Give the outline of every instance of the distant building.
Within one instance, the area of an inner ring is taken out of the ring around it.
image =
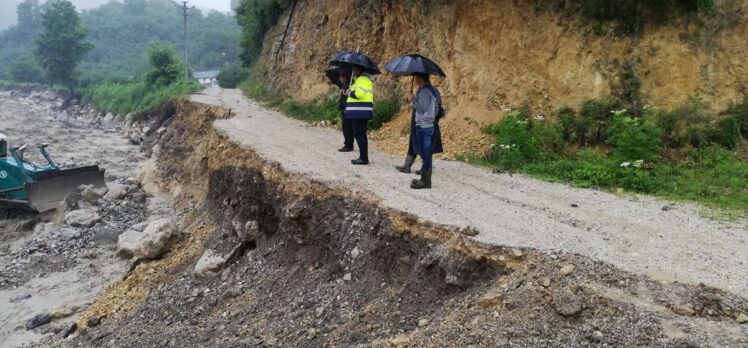
[[[193,74],[193,78],[197,79],[200,84],[207,86],[212,86],[218,84],[217,77],[220,72],[219,70],[212,70],[208,71],[194,72]]]

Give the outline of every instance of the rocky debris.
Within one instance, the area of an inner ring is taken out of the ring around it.
[[[144,141],[144,137],[141,133],[137,131],[134,131],[129,134],[128,138],[132,144],[136,145],[140,145]]]
[[[79,311],[79,307],[75,306],[71,306],[66,304],[61,304],[50,309],[47,313],[52,319],[59,319],[63,318],[68,317]]]
[[[487,308],[500,305],[502,303],[502,299],[501,294],[492,292],[487,294],[480,298],[479,302],[478,300],[478,305],[482,308]]]
[[[312,328],[311,328],[307,330],[305,334],[305,338],[308,340],[313,340],[317,335],[317,333],[316,329]]]
[[[693,316],[696,312],[691,308],[687,306],[679,304],[675,304],[677,305],[673,305],[671,309],[674,313],[685,316]]]
[[[564,265],[559,271],[562,276],[567,276],[571,274],[575,271],[575,266],[570,264],[566,265]]]
[[[43,314],[38,314],[33,317],[25,322],[25,326],[26,330],[32,330],[40,326],[45,325],[51,322],[52,319],[50,315],[46,313],[41,313]]]
[[[76,322],[72,322],[74,323],[69,324],[63,328],[64,329],[60,331],[60,335],[64,338],[65,338],[69,336],[75,332],[77,330],[78,326]]]
[[[32,297],[33,296],[29,294],[25,294],[23,295],[19,295],[14,297],[9,300],[10,303],[19,303],[23,301]]]
[[[254,241],[257,237],[259,233],[259,223],[254,220],[250,220],[243,223],[243,221],[238,213],[232,220],[232,225],[234,232],[239,240],[240,241],[245,242]]]
[[[76,239],[81,237],[81,232],[79,229],[68,227],[61,227],[58,233],[63,239],[67,240]]]
[[[133,230],[129,230],[118,236],[118,251],[120,255],[127,257],[134,257],[140,259],[153,259],[159,257],[169,250],[172,244],[178,237],[178,230],[172,219],[166,218],[151,222],[142,232]]]
[[[194,269],[193,273],[197,279],[206,279],[216,277],[223,267],[226,261],[222,256],[216,255],[214,251],[208,248],[203,254],[198,261]]]
[[[747,323],[748,321],[748,315],[744,314],[745,313],[741,313],[736,317],[736,321],[741,324]]]
[[[430,322],[428,319],[420,319],[418,322],[418,327],[421,328],[428,326]]]
[[[97,212],[93,210],[87,209],[80,209],[72,211],[66,213],[64,220],[67,225],[74,227],[91,227],[101,220],[101,218]]]
[[[84,185],[81,194],[82,198],[88,203],[94,205],[98,203],[98,200],[102,198],[108,191],[107,187],[96,188],[92,185]]]
[[[127,190],[125,186],[117,184],[110,184],[109,187],[108,192],[102,197],[106,200],[110,201],[114,201],[119,200],[123,198],[127,195]]]
[[[560,315],[565,316],[572,316],[582,311],[582,299],[576,293],[573,289],[568,287],[566,288],[557,289],[553,291],[553,304],[555,309]]]
[[[591,336],[592,341],[597,343],[601,342],[604,338],[604,336],[602,332],[597,330],[593,332],[593,333]]]
[[[95,327],[99,325],[101,321],[99,317],[95,316],[91,317],[86,321],[86,326],[90,328],[91,328]]]

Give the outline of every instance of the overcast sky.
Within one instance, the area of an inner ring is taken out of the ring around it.
[[[0,30],[4,29],[16,23],[16,5],[24,0],[0,0]],[[223,12],[230,12],[230,0],[189,0],[189,3],[203,10],[215,10]],[[101,5],[110,1],[111,0],[72,0],[73,3],[79,10],[84,9],[90,9]],[[43,2],[44,0],[39,1]]]

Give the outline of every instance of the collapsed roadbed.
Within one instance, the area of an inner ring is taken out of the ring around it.
[[[156,127],[168,126],[145,143],[153,145],[152,167],[142,172],[142,182],[152,182],[174,194],[176,209],[183,213],[178,225],[182,238],[164,255],[154,260],[139,260],[125,279],[111,285],[78,320],[82,329],[68,338],[55,337],[47,343],[65,346],[199,347],[274,346],[589,346],[740,346],[748,344],[747,299],[709,286],[658,282],[582,256],[480,244],[469,237],[474,231],[436,224],[385,206],[369,195],[285,171],[281,165],[233,142],[213,128],[213,120],[232,117],[229,110],[188,101],[176,108],[175,115]]]

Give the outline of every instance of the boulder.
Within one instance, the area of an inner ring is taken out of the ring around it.
[[[72,211],[66,213],[64,220],[67,225],[74,227],[91,227],[97,223],[101,218],[97,212],[92,210],[86,209],[81,209]]]
[[[119,200],[123,198],[124,198],[127,193],[125,186],[117,184],[110,184],[109,187],[108,192],[102,197],[106,200],[110,201]]]
[[[97,204],[99,199],[103,197],[109,190],[105,187],[96,189],[93,185],[83,185],[83,189],[81,194],[84,200],[85,201],[91,204]]]
[[[151,259],[160,257],[167,251],[178,237],[178,229],[171,219],[166,218],[151,222],[142,232],[131,229],[123,233],[118,236],[118,251],[120,255],[128,257],[133,256],[140,259]]]
[[[81,234],[81,230],[74,228],[64,227],[59,229],[59,235],[65,240],[70,240],[80,238]]]
[[[570,288],[562,288],[554,291],[553,294],[553,305],[559,315],[566,316],[572,316],[582,311],[582,299],[577,295],[575,291]]]
[[[225,263],[225,259],[215,253],[212,249],[207,249],[203,254],[198,261],[195,267],[194,272],[195,277],[199,279],[205,279],[212,278],[218,275]]]

